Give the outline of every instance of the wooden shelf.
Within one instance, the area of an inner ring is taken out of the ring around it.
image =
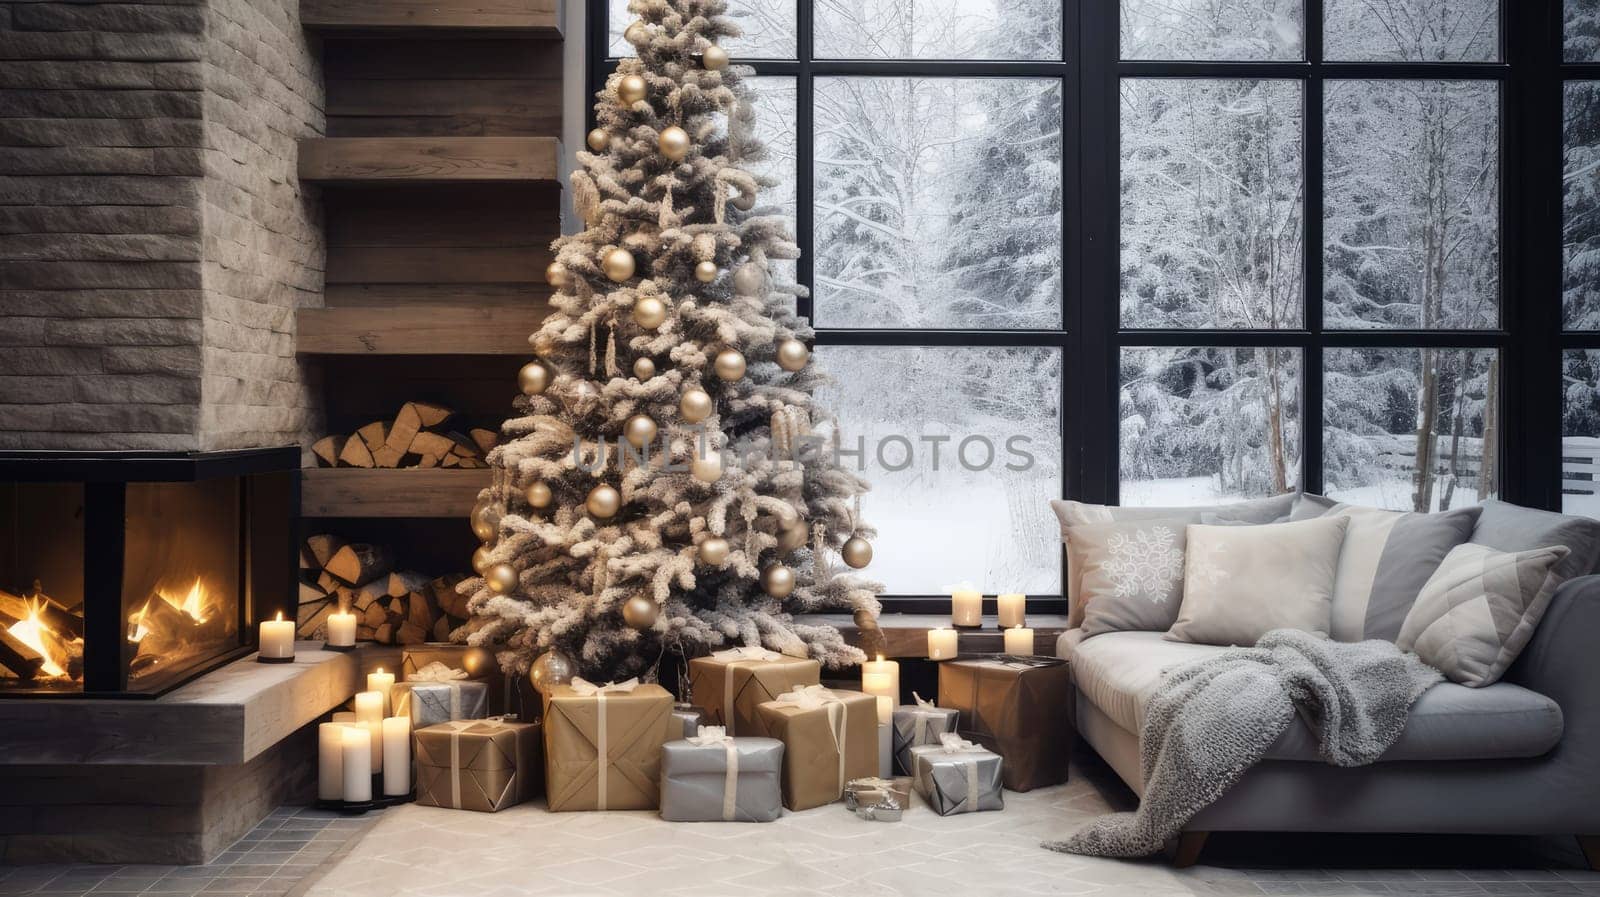
[[[950,626],[950,615],[885,613],[880,616],[879,624],[887,645],[885,656],[889,658],[927,658],[927,632],[931,629]],[[995,616],[985,616],[981,628],[959,630],[959,651],[964,654],[999,653],[1003,650],[1003,636]],[[1055,657],[1057,639],[1067,628],[1065,615],[1029,614],[1026,623],[1034,629],[1035,655]],[[850,614],[808,614],[796,616],[797,622],[829,625],[836,627],[850,644],[859,646],[859,633]]]
[[[492,36],[560,37],[562,29],[559,0],[300,0],[301,25],[310,29],[350,32],[370,32],[376,35],[446,33],[450,35],[481,34]]]
[[[465,470],[425,468],[373,469],[351,468],[309,468],[302,470],[301,517],[379,517],[436,518],[467,517],[481,489],[490,484],[492,471],[486,469]]]
[[[552,182],[557,180],[557,161],[561,153],[558,139],[551,137],[434,137],[345,137],[302,139],[299,143],[298,175],[303,182],[348,185],[373,183]]]
[[[347,307],[300,310],[297,314],[297,351],[303,354],[354,355],[528,355],[531,351],[526,338],[538,328],[549,309],[542,303],[524,306],[443,306]]]

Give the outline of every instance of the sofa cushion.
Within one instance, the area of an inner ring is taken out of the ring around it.
[[[1117,631],[1166,631],[1177,618],[1182,595],[1185,558],[1186,526],[1184,521],[1160,518],[1075,526],[1067,529],[1080,584],[1078,603],[1084,608],[1081,625],[1087,635]]]
[[[1270,630],[1292,629],[1328,637],[1335,575],[1349,519],[1340,515],[1300,521],[1252,526],[1222,525],[1189,525],[1187,532],[1187,552],[1182,600],[1176,620],[1167,634],[1167,639],[1204,644],[1250,646]]]
[[[1414,705],[1405,731],[1381,761],[1418,760],[1508,759],[1540,756],[1552,748],[1563,734],[1561,708],[1548,697],[1503,681],[1487,688],[1473,689],[1452,683],[1440,683],[1423,694]],[[1145,709],[1165,670],[1231,649],[1163,640],[1159,632],[1118,632],[1084,638],[1072,630],[1058,639],[1058,653],[1071,660],[1073,678],[1081,695],[1117,724],[1132,733],[1142,732]],[[1271,759],[1316,760],[1316,736],[1298,719],[1268,752]]]
[[[1600,521],[1587,518],[1528,508],[1496,500],[1483,502],[1482,510],[1469,541],[1505,552],[1516,552],[1556,545],[1568,547],[1570,554],[1553,569],[1562,580],[1600,572]]]

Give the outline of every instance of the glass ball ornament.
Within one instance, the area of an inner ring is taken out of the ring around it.
[[[474,572],[481,576],[485,576],[492,565],[489,560],[491,549],[491,545],[481,545],[472,553],[471,565]]]
[[[723,471],[721,456],[717,453],[712,453],[703,458],[696,458],[691,463],[691,475],[696,480],[708,484],[717,482],[722,475]]]
[[[481,498],[471,510],[469,520],[471,529],[480,542],[488,543],[494,540],[498,534],[498,527],[504,510],[496,503]]]
[[[701,57],[703,69],[714,71],[724,69],[730,61],[727,51],[713,43],[702,52]]]
[[[764,591],[772,597],[780,599],[786,598],[793,593],[796,586],[796,578],[793,570],[783,563],[769,565],[762,573],[762,586]]]
[[[719,269],[715,262],[709,261],[701,261],[695,265],[694,274],[696,280],[702,283],[710,283],[716,280],[719,273]]]
[[[708,393],[697,387],[685,391],[681,397],[679,408],[681,414],[685,420],[691,423],[698,423],[708,418],[714,412],[714,403]]]
[[[665,323],[667,316],[667,310],[665,304],[659,299],[652,296],[646,296],[638,299],[633,306],[633,320],[641,327],[652,330],[658,328]]]
[[[622,502],[620,494],[614,487],[606,484],[600,484],[593,488],[587,497],[585,506],[589,514],[596,518],[603,519],[608,519],[620,511]]]
[[[460,668],[468,673],[469,677],[477,677],[493,671],[495,663],[495,656],[493,652],[486,648],[479,646],[474,646],[466,649],[462,656]]]
[[[528,504],[535,509],[545,509],[553,502],[553,493],[549,486],[542,481],[536,481],[528,486],[525,491],[524,496]]]
[[[764,289],[766,275],[761,266],[753,262],[746,262],[735,271],[733,281],[734,288],[740,295],[754,296],[759,295]]]
[[[654,440],[658,432],[658,426],[648,415],[638,414],[629,418],[624,425],[624,436],[628,443],[637,449],[641,449]]]
[[[736,382],[744,376],[746,371],[746,359],[738,350],[729,348],[718,353],[714,361],[714,369],[719,378],[727,382]]]
[[[620,103],[625,106],[630,106],[646,98],[648,87],[643,77],[635,74],[625,75],[617,84],[617,95]]]
[[[571,660],[559,650],[551,649],[542,654],[532,662],[529,672],[529,681],[536,690],[543,694],[557,686],[570,684],[575,674],[575,668]]]
[[[697,553],[700,562],[709,566],[719,567],[727,561],[731,551],[730,545],[724,538],[713,536],[702,541],[698,546]]]
[[[517,573],[511,565],[502,563],[492,566],[485,577],[486,583],[490,590],[497,594],[509,594],[515,589],[518,583]]]
[[[595,128],[588,132],[586,138],[586,142],[591,151],[598,153],[606,151],[609,145],[610,140],[610,136],[608,132],[601,128]]]
[[[608,278],[614,282],[624,282],[633,277],[636,270],[636,262],[632,252],[620,247],[613,247],[603,254],[601,260],[601,268]]]
[[[624,622],[633,629],[643,631],[653,627],[659,616],[659,606],[646,595],[638,594],[629,598],[624,604],[622,611]]]
[[[547,366],[536,361],[524,365],[519,371],[518,376],[519,387],[522,393],[527,396],[534,396],[542,394],[547,390],[554,377]]]
[[[869,565],[873,556],[873,548],[867,540],[859,536],[851,536],[844,544],[841,549],[841,557],[848,566],[855,569],[862,569]]]
[[[684,159],[688,154],[691,147],[691,141],[689,136],[683,128],[673,125],[662,130],[658,137],[658,148],[661,154],[667,159],[675,162]]]
[[[633,367],[633,371],[635,378],[641,381],[645,381],[654,377],[657,371],[656,366],[653,360],[647,357],[641,357],[634,362]]]
[[[790,372],[797,372],[805,368],[810,358],[810,352],[804,342],[798,339],[790,338],[780,342],[776,354],[778,364],[784,370]]]
[[[550,286],[559,289],[566,287],[570,282],[570,273],[564,264],[559,261],[551,261],[545,270],[545,279]]]
[[[628,25],[624,32],[624,39],[638,48],[650,42],[650,31],[643,21],[637,20]]]

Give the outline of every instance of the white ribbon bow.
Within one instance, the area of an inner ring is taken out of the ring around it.
[[[913,697],[917,706],[920,708],[936,709],[936,705],[934,703],[922,698],[919,694],[913,691]]]
[[[575,677],[569,685],[578,696],[595,697],[597,701],[596,727],[597,793],[597,810],[603,811],[607,809],[608,785],[607,776],[610,765],[608,743],[607,718],[605,703],[607,694],[612,692],[624,694],[632,692],[640,683],[636,677],[621,682],[596,685],[580,677]]]
[[[723,821],[734,821],[737,811],[737,786],[739,770],[739,756],[735,739],[727,733],[725,727],[717,726],[699,726],[697,734],[686,739],[689,743],[698,746],[708,746],[721,745],[725,752],[725,777],[723,797],[722,816]]]
[[[597,685],[586,680],[581,677],[575,677],[569,685],[577,695],[588,697],[612,692],[619,693],[629,693],[636,689],[640,684],[637,677],[620,682],[615,682],[602,685]]]
[[[711,658],[724,663],[742,660],[756,660],[769,661],[776,660],[783,656],[777,652],[758,646],[740,646],[717,651],[712,653]]]
[[[452,668],[443,662],[434,661],[427,664],[406,678],[407,682],[449,682],[470,679],[469,675],[465,670]]]
[[[704,746],[732,741],[733,737],[727,734],[725,727],[719,726],[699,726],[696,735],[688,736],[686,740],[697,746]]]
[[[942,752],[953,753],[984,750],[981,746],[970,741],[962,738],[957,733],[940,733],[939,738],[939,745]]]
[[[779,695],[775,700],[781,703],[794,704],[803,710],[810,710],[831,703],[837,703],[841,701],[832,691],[822,685],[795,685],[791,691]]]

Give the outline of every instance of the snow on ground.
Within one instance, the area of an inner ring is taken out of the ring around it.
[[[1180,507],[1216,504],[1245,500],[1256,496],[1230,495],[1221,490],[1215,477],[1192,477],[1141,481],[1124,481],[1121,486],[1121,504],[1127,506]],[[1412,485],[1409,481],[1396,478],[1371,485],[1346,489],[1329,490],[1329,496],[1352,504],[1398,510],[1412,510]],[[1451,499],[1451,508],[1470,506],[1478,502],[1478,494],[1474,488],[1457,487]],[[1432,510],[1438,510],[1443,490],[1436,488]],[[1594,500],[1592,511],[1578,511],[1574,513],[1600,513],[1600,500]],[[1568,500],[1586,497],[1568,496]]]

